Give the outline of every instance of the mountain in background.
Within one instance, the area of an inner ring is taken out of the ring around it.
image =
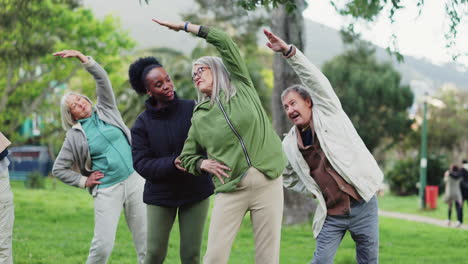
[[[148,5],[135,0],[114,0],[111,5],[106,0],[83,0],[84,5],[92,9],[96,16],[101,17],[108,14],[120,17],[122,25],[138,43],[138,48],[163,47],[168,47],[188,53],[200,42],[187,34],[177,33],[155,25],[150,18],[157,18],[165,20],[181,20],[180,14],[190,10],[196,4],[192,1],[182,0],[161,1],[151,0]],[[391,61],[402,75],[402,83],[410,84],[417,98],[427,90],[431,95],[441,86],[451,83],[468,92],[468,67],[453,63],[441,65],[436,65],[426,60],[406,55],[403,63],[396,62],[383,48],[376,46],[376,57],[381,61]],[[343,52],[344,46],[338,31],[324,25],[305,19],[305,32],[306,43],[305,54],[314,64],[321,66],[326,61]],[[264,45],[265,41],[261,39],[260,44]]]
[[[391,61],[394,66],[402,75],[402,82],[405,84],[412,84],[412,88],[417,96],[421,95],[425,91],[421,91],[426,88],[430,95],[440,87],[450,83],[454,84],[461,89],[468,91],[468,67],[454,63],[450,63],[442,65],[437,65],[432,63],[427,60],[410,56],[404,56],[404,63],[399,63],[382,48],[378,46],[374,46],[376,49],[376,56],[379,61]],[[341,39],[339,32],[327,26],[306,19],[305,24],[306,28],[305,33],[306,43],[305,52],[306,56],[316,64],[320,66],[327,61],[343,52],[345,48]],[[420,85],[413,85],[416,83]]]

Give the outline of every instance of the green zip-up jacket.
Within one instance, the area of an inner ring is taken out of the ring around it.
[[[262,106],[258,95],[253,84],[244,61],[240,54],[238,47],[226,33],[219,29],[213,28],[201,27],[198,37],[206,38],[207,42],[216,47],[230,75],[232,85],[236,86],[236,94],[227,102],[223,100],[221,92],[219,102],[212,104],[208,101],[204,101],[195,106],[192,120],[192,124],[182,152],[180,158],[183,166],[191,173],[195,175],[200,175],[199,164],[204,158],[202,154],[205,150],[209,159],[216,160],[227,165],[232,170],[227,172],[231,176],[225,179],[222,185],[217,177],[213,177],[217,192],[231,192],[237,190],[237,185],[250,167],[254,167],[271,179],[275,179],[281,175],[286,164],[286,159],[282,149],[281,141],[274,130],[268,117]]]

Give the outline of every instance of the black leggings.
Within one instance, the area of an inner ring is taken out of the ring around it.
[[[454,202],[455,206],[457,215],[457,220],[461,223],[463,223],[463,207],[462,209],[463,203],[461,205],[459,201],[451,201],[453,202],[449,202],[448,207],[448,220],[451,220],[452,209],[452,205]]]

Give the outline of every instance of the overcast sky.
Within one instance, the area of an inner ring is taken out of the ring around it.
[[[450,51],[445,48],[446,42],[444,36],[445,29],[448,28],[449,21],[445,16],[444,1],[438,0],[424,1],[424,7],[420,16],[418,18],[418,11],[416,7],[416,1],[412,0],[410,1],[406,0],[401,2],[406,7],[395,17],[396,23],[392,25],[384,16],[375,22],[359,28],[363,31],[363,37],[368,40],[382,47],[387,47],[392,33],[396,33],[398,40],[398,46],[402,54],[410,55],[418,57],[424,57],[437,64],[449,61],[451,60]],[[338,30],[344,23],[349,22],[346,18],[338,15],[328,1],[308,1],[308,7],[303,16]],[[466,16],[458,28],[458,33],[457,48],[465,53],[468,53],[468,19]],[[468,67],[468,56],[460,59],[459,61]],[[468,2],[465,6],[465,12],[468,12]]]
[[[438,64],[452,60],[449,51],[445,48],[444,29],[449,25],[444,13],[444,1],[436,0],[424,1],[425,5],[422,14],[419,18],[414,0],[407,0],[402,3],[408,2],[407,8],[395,18],[397,22],[392,25],[385,18],[357,28],[363,32],[364,38],[382,47],[387,47],[392,33],[396,33],[398,37],[398,47],[402,54],[425,58],[434,63]],[[128,29],[134,39],[146,39],[145,43],[139,43],[139,47],[166,46],[180,46],[180,43],[184,43],[183,48],[184,53],[190,51],[197,44],[191,37],[185,34],[178,34],[174,32],[170,32],[166,29],[152,24],[151,17],[170,20],[181,20],[179,14],[193,7],[193,2],[185,0],[171,0],[169,5],[167,0],[150,0],[149,5],[139,3],[139,0],[84,0],[84,5],[92,9],[99,18],[110,13],[121,18],[123,28]],[[304,13],[305,17],[333,28],[338,29],[347,22],[346,18],[338,15],[328,1],[322,0],[309,0],[307,9]],[[457,48],[464,49],[464,53],[468,52],[468,18],[464,18],[458,30],[459,35]],[[468,57],[464,57],[458,61],[468,67]],[[468,3],[465,9],[468,13]]]

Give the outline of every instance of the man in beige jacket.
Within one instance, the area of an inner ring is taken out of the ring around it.
[[[378,250],[379,246],[377,204],[375,195],[383,179],[383,175],[377,163],[362,141],[348,117],[342,108],[339,100],[328,80],[301,52],[292,45],[288,45],[280,38],[266,30],[264,32],[270,42],[266,45],[275,52],[281,52],[301,80],[302,84],[289,87],[281,95],[283,106],[288,118],[295,124],[283,140],[283,148],[288,159],[288,165],[283,176],[284,187],[311,194],[319,201],[314,217],[313,230],[317,242],[312,263],[326,264],[332,263],[337,249],[345,233],[349,231],[356,244],[356,263],[378,263]]]
[[[0,264],[13,264],[12,247],[12,237],[14,217],[14,213],[13,196],[12,192],[10,188],[8,166],[10,162],[7,157],[8,152],[7,147],[11,144],[6,138],[0,131]]]

